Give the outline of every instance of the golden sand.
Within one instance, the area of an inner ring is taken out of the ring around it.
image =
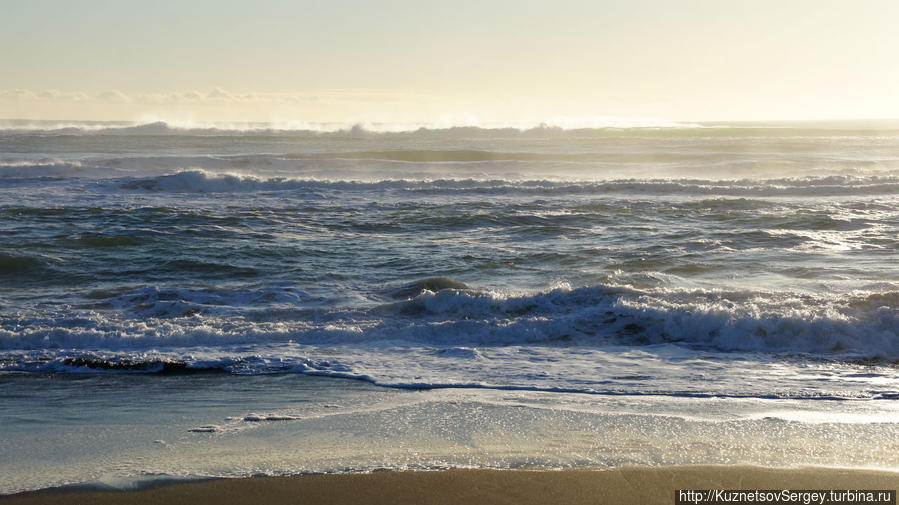
[[[776,469],[747,466],[669,466],[665,467],[624,467],[612,469],[576,469],[560,471],[504,470],[457,470],[418,472],[379,472],[367,474],[314,475],[213,480],[167,484],[136,491],[48,490],[0,497],[2,505],[25,504],[159,504],[163,505],[282,504],[369,504],[373,505],[422,504],[541,504],[605,504],[626,505],[673,504],[675,489],[899,489],[899,472],[811,467],[792,469]]]

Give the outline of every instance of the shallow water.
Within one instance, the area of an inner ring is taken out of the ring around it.
[[[23,375],[0,377],[2,448],[0,452],[0,494],[76,483],[118,489],[132,489],[158,480],[355,471],[433,469],[453,467],[497,468],[693,464],[753,464],[771,466],[817,465],[899,469],[899,426],[895,421],[899,408],[894,400],[801,400],[742,398],[695,398],[671,396],[602,396],[553,392],[446,389],[416,391],[374,386],[366,382],[293,374],[238,376],[223,374],[168,376],[111,374],[52,377]]]

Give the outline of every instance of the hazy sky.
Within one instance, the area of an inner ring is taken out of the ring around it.
[[[468,1],[384,0],[378,1],[148,0],[0,0],[0,117],[42,119],[353,121],[484,123],[601,118],[661,118],[677,120],[899,118],[899,3],[895,0],[716,0]]]

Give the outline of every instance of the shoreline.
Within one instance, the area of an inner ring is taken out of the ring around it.
[[[824,467],[774,468],[744,465],[679,465],[658,467],[628,466],[612,468],[580,468],[560,470],[539,470],[454,469],[434,471],[386,471],[369,473],[313,474],[292,476],[215,479],[153,483],[136,491],[104,490],[82,487],[53,488],[0,496],[0,505],[71,504],[215,504],[246,503],[285,504],[397,504],[401,503],[478,504],[668,504],[673,503],[676,489],[834,489],[899,489],[899,471]]]

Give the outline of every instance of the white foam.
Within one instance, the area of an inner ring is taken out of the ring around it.
[[[805,295],[786,293],[722,292],[664,288],[642,291],[624,287],[596,286],[516,296],[502,292],[445,289],[437,293],[426,291],[411,299],[367,308],[327,308],[322,299],[288,287],[241,291],[144,288],[112,297],[109,302],[117,312],[83,311],[18,315],[20,327],[14,331],[0,328],[0,349],[47,349],[57,347],[135,349],[162,346],[293,342],[309,343],[403,341],[459,346],[446,352],[467,353],[466,343],[496,345],[530,342],[620,342],[632,344],[685,343],[727,351],[796,352],[827,356],[878,357],[892,359],[899,357],[899,312],[899,292],[847,296]],[[282,307],[273,320],[266,320],[265,312]],[[303,307],[318,309],[313,315]]]
[[[402,190],[408,192],[442,192],[456,195],[471,192],[481,195],[606,195],[615,193],[628,194],[736,197],[813,197],[867,195],[886,195],[899,193],[899,176],[836,176],[787,179],[738,180],[734,181],[721,180],[667,179],[590,181],[577,183],[548,180],[450,179],[427,179],[423,180],[387,179],[375,181],[318,179],[314,178],[294,179],[284,177],[262,178],[248,175],[211,173],[203,170],[189,170],[166,175],[144,178],[127,178],[105,183],[111,189],[137,190],[157,192],[198,193],[275,191],[369,191]]]
[[[249,309],[229,304],[258,294],[219,294],[187,290],[145,290],[115,297],[117,312],[19,314],[18,322],[0,328],[1,370],[23,370],[45,373],[140,373],[212,368],[236,374],[298,373],[365,380],[384,386],[404,388],[454,387],[597,393],[804,397],[887,397],[899,389],[899,375],[891,368],[861,375],[857,359],[894,360],[899,356],[899,319],[895,306],[899,293],[829,297],[791,294],[660,289],[642,291],[623,287],[597,286],[574,289],[563,288],[527,295],[446,289],[436,293],[425,291],[411,299],[369,307],[317,309],[313,312],[279,310],[274,318],[257,317],[269,310],[264,306]],[[820,381],[809,381],[811,370],[818,370]],[[173,308],[177,303],[192,308],[189,312]],[[801,374],[796,371],[795,361],[803,362]]]

